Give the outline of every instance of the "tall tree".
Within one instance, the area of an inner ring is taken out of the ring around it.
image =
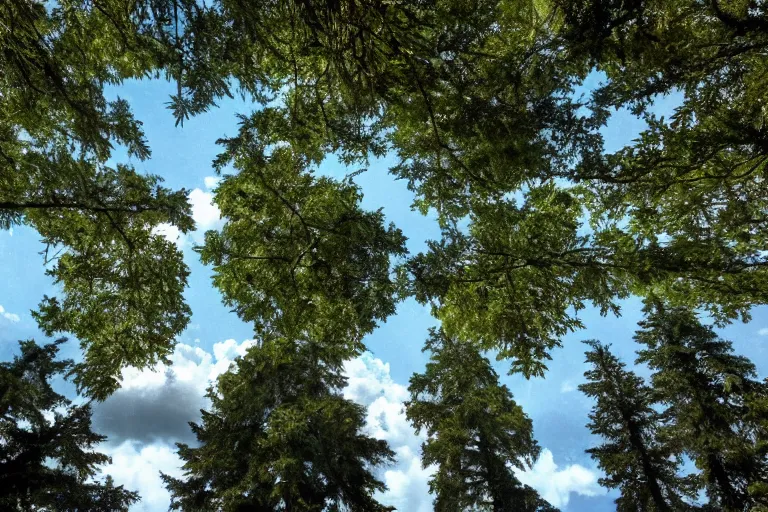
[[[178,479],[162,475],[172,495],[171,509],[178,510],[322,511],[326,510],[381,511],[390,510],[376,502],[372,494],[386,488],[371,472],[374,467],[391,461],[394,455],[385,442],[368,437],[363,432],[365,408],[341,397],[340,390],[347,382],[341,375],[341,363],[347,352],[344,348],[276,337],[264,341],[237,361],[229,372],[222,375],[207,395],[212,404],[210,411],[203,411],[202,424],[190,424],[200,444],[197,448],[179,443],[179,454],[184,461],[185,477]]]
[[[98,466],[109,462],[109,457],[92,449],[106,438],[91,431],[91,409],[89,404],[76,405],[54,390],[51,381],[64,375],[72,368],[72,361],[55,359],[63,339],[41,347],[32,341],[20,342],[21,353],[11,362],[0,363],[0,506],[5,510],[52,510],[56,511],[79,510],[110,511],[125,510],[138,500],[138,494],[115,485],[109,476],[104,482],[95,480]]]
[[[146,3],[115,0],[104,2],[65,2],[9,1],[0,5],[0,126],[0,230],[21,224],[35,229],[42,236],[47,271],[61,287],[62,298],[46,297],[36,317],[45,333],[70,332],[76,336],[84,350],[85,361],[74,368],[76,385],[101,400],[117,388],[120,369],[126,366],[148,366],[163,360],[172,350],[175,337],[186,327],[190,312],[182,297],[188,271],[177,248],[152,230],[161,223],[171,223],[184,232],[194,228],[185,190],[173,191],[161,186],[159,177],[142,175],[126,164],[107,164],[117,143],[132,157],[144,160],[151,155],[139,121],[135,120],[125,99],[106,99],[104,87],[157,72],[169,51],[153,37],[152,11]]]
[[[639,352],[638,362],[646,363],[654,371],[652,383],[658,398],[666,404],[669,425],[664,428],[665,436],[688,454],[702,471],[700,477],[712,504],[725,511],[748,511],[755,505],[749,494],[750,485],[768,480],[768,462],[763,449],[759,449],[760,422],[766,422],[765,411],[750,408],[750,397],[767,394],[763,383],[755,380],[755,366],[744,357],[734,355],[731,342],[721,339],[710,326],[702,325],[694,312],[686,308],[669,308],[659,301],[647,300],[645,308],[646,315],[634,339],[647,347]]]
[[[645,385],[642,378],[625,369],[625,364],[610,352],[608,347],[595,341],[588,341],[587,361],[592,367],[584,374],[588,381],[578,387],[582,392],[597,400],[590,413],[588,428],[606,442],[587,451],[606,474],[599,483],[610,488],[619,488],[622,494],[616,501],[618,511],[676,511],[690,508],[683,498],[694,498],[696,489],[690,478],[677,476],[680,463],[680,451],[672,442],[659,435],[662,424],[662,414],[654,408],[657,403],[652,389]]]
[[[412,376],[409,388],[411,398],[406,404],[407,417],[418,431],[425,430],[428,438],[422,447],[422,460],[425,467],[436,463],[437,471],[430,481],[430,490],[435,496],[435,511],[477,510],[541,512],[556,511],[531,488],[521,483],[514,474],[515,469],[530,467],[540,450],[533,436],[531,421],[514,401],[507,387],[499,384],[497,375],[486,358],[472,345],[447,336],[440,330],[432,329],[425,347],[431,354],[425,373]]]

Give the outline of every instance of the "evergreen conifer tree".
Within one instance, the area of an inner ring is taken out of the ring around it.
[[[422,459],[424,466],[437,464],[437,472],[430,482],[430,488],[435,497],[434,505],[436,511],[492,510],[496,512],[544,512],[557,510],[538,496],[536,491],[520,482],[513,471],[530,466],[539,453],[539,447],[533,437],[532,422],[514,401],[507,387],[499,384],[497,375],[488,361],[471,344],[447,337],[442,331],[433,329],[424,349],[432,352],[425,373],[412,376],[409,388],[411,398],[406,404],[407,416],[418,431],[425,430],[429,438],[423,445]]]
[[[41,347],[32,341],[20,342],[21,353],[11,362],[0,363],[0,466],[0,510],[100,511],[107,512],[126,510],[139,499],[138,494],[115,485],[109,476],[102,482],[96,480],[98,466],[109,462],[109,457],[92,449],[106,438],[91,431],[91,409],[89,404],[76,405],[53,389],[51,381],[67,374],[74,367],[71,360],[55,360],[62,340]]]
[[[725,511],[748,511],[755,505],[749,494],[749,486],[768,480],[768,461],[758,443],[764,432],[760,432],[759,421],[765,422],[765,412],[750,406],[750,398],[765,394],[764,384],[755,379],[755,366],[746,358],[733,354],[732,343],[720,338],[710,326],[702,325],[694,311],[686,308],[667,307],[659,301],[648,300],[645,307],[646,317],[640,324],[641,328],[634,339],[647,347],[639,352],[638,362],[646,363],[654,371],[652,382],[656,397],[667,406],[665,434],[678,448],[684,450],[702,471],[701,482],[710,499],[710,505]]]
[[[178,479],[162,475],[172,495],[171,509],[189,511],[304,511],[347,510],[361,512],[390,510],[374,500],[372,494],[386,488],[372,473],[373,468],[391,461],[394,455],[385,442],[368,437],[363,432],[365,408],[341,397],[340,390],[346,383],[340,372],[340,351],[310,342],[297,342],[282,338],[272,338],[252,348],[209,390],[208,396],[212,403],[210,411],[203,411],[202,424],[190,424],[199,442],[198,448],[179,444],[179,454],[184,461],[185,477]]]
[[[691,485],[690,479],[678,476],[680,456],[674,445],[658,435],[662,425],[662,414],[655,409],[656,401],[652,390],[634,373],[625,369],[625,364],[610,352],[608,347],[595,341],[588,341],[587,361],[592,367],[584,374],[588,382],[579,386],[580,391],[597,400],[589,416],[589,429],[604,440],[603,444],[587,450],[606,475],[599,483],[610,488],[619,488],[621,495],[616,501],[618,512],[642,511],[665,512],[686,510],[690,507],[683,498],[695,496],[695,486]]]

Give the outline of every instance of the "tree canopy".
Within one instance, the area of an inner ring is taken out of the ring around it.
[[[632,295],[652,298],[665,306],[651,315],[637,339],[649,347],[640,356],[655,372],[650,388],[599,344],[591,344],[589,381],[582,389],[597,400],[590,426],[610,443],[592,452],[606,472],[605,484],[623,489],[621,507],[680,508],[692,491],[677,473],[676,457],[683,452],[696,459],[714,505],[737,509],[765,493],[765,392],[752,367],[692,316],[695,309],[709,313],[718,325],[749,317],[752,306],[768,304],[768,126],[766,62],[768,3],[743,0],[470,0],[290,0],[267,2],[174,0],[10,1],[0,7],[0,230],[23,224],[36,231],[44,242],[43,263],[59,291],[43,298],[34,316],[44,334],[70,333],[81,344],[83,360],[44,371],[67,371],[85,396],[102,401],[119,387],[122,369],[153,367],[167,359],[192,314],[183,297],[189,274],[180,250],[158,232],[167,223],[185,233],[195,228],[185,190],[171,190],[126,162],[151,158],[151,147],[128,102],[112,93],[128,79],[166,79],[177,86],[167,103],[178,125],[238,94],[253,105],[234,136],[222,138],[213,168],[223,177],[214,195],[225,224],[196,248],[228,306],[253,326],[260,343],[209,392],[212,408],[194,428],[201,446],[179,448],[188,470],[185,479],[166,479],[177,507],[379,508],[371,495],[382,487],[369,468],[390,459],[390,448],[362,434],[364,410],[340,396],[341,362],[365,349],[362,339],[395,312],[398,301],[412,297],[429,307],[440,326],[429,345],[433,359],[425,374],[414,376],[409,414],[415,425],[438,435],[425,445],[425,459],[442,465],[433,484],[439,500],[475,507],[480,492],[506,503],[501,486],[534,508],[546,506],[518,482],[505,463],[538,454],[529,422],[480,352],[491,351],[512,371],[528,377],[546,375],[547,361],[566,335],[584,327],[578,312],[591,305],[604,314],[620,314],[619,301]],[[394,156],[390,178],[405,180],[419,212],[436,215],[442,233],[419,254],[408,254],[402,232],[379,210],[365,211],[356,178],[374,157]],[[617,150],[607,150],[602,132],[616,109],[626,109],[646,123],[638,137]],[[486,436],[489,447],[477,489],[456,480],[447,452],[473,458]],[[475,393],[480,405],[500,410],[496,424],[450,425],[454,414],[483,419],[459,402]],[[321,165],[333,157],[351,171],[343,181],[321,175]],[[438,398],[448,424],[423,408],[422,392]],[[670,116],[657,115],[653,103],[666,96],[676,103]],[[508,447],[511,432],[523,432],[524,446]],[[88,408],[71,412],[87,431]],[[656,405],[667,404],[671,414],[661,416]],[[472,363],[454,369],[456,356]],[[323,452],[330,439],[338,454]],[[732,426],[743,412],[745,425]],[[222,423],[243,431],[222,431]]]

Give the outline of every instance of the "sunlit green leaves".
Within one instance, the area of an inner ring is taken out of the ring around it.
[[[415,298],[423,302],[430,301],[447,334],[480,344],[484,349],[500,349],[500,356],[512,359],[513,370],[529,375],[542,375],[545,369],[543,361],[549,358],[549,350],[558,345],[560,337],[583,326],[576,313],[590,302],[600,307],[603,313],[619,311],[613,300],[629,294],[625,270],[610,264],[611,251],[591,245],[591,238],[580,233],[581,206],[569,192],[553,186],[546,186],[531,191],[520,208],[511,200],[478,205],[466,230],[455,227],[444,230],[442,243],[431,242],[429,252],[413,258],[406,264],[413,278]]]
[[[240,149],[235,160],[239,173],[226,178],[218,187],[215,200],[227,222],[221,232],[207,232],[205,245],[199,249],[203,262],[213,264],[215,272],[214,283],[223,293],[225,302],[233,307],[244,320],[254,322],[258,333],[274,331],[284,334],[355,345],[380,322],[393,313],[399,295],[391,269],[391,259],[405,255],[404,238],[399,229],[385,225],[382,211],[368,212],[360,209],[361,192],[353,184],[315,175],[308,171],[304,156],[285,146],[276,146],[268,156],[248,146]]]

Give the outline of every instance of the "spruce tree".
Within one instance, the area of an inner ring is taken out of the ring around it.
[[[688,454],[702,471],[700,478],[712,505],[724,511],[748,511],[755,505],[749,494],[749,486],[768,480],[768,459],[757,445],[760,432],[760,421],[765,422],[765,412],[750,406],[751,397],[766,393],[764,385],[755,379],[755,367],[748,359],[733,354],[732,342],[721,339],[711,327],[702,324],[694,311],[686,308],[666,307],[661,301],[647,300],[644,311],[646,315],[634,339],[647,347],[639,352],[638,362],[646,363],[654,371],[652,382],[656,395],[668,408],[666,413],[668,424],[664,429],[665,435]]]
[[[340,392],[346,381],[341,375],[342,356],[347,351],[330,348],[308,341],[298,342],[276,336],[251,349],[209,390],[210,411],[203,411],[202,423],[191,425],[200,445],[196,447],[179,444],[179,454],[184,462],[185,476],[179,479],[162,475],[172,496],[171,509],[189,511],[221,510],[226,511],[304,511],[347,510],[361,512],[390,510],[373,499],[373,493],[386,488],[371,472],[375,467],[390,462],[394,455],[385,442],[367,436],[363,433],[365,408],[343,398]]]
[[[685,510],[689,508],[683,498],[695,496],[695,487],[691,485],[690,479],[677,476],[681,457],[675,445],[659,435],[663,422],[662,414],[655,409],[657,403],[652,389],[645,385],[642,378],[625,369],[625,364],[610,352],[608,347],[595,341],[588,341],[587,362],[592,366],[585,374],[588,382],[579,386],[580,391],[597,400],[589,415],[588,429],[605,440],[602,444],[587,450],[607,476],[600,479],[600,484],[610,488],[618,488],[622,494],[616,501],[618,512],[649,511],[659,512]]]
[[[437,511],[483,510],[533,512],[556,511],[553,507],[539,497],[536,491],[520,482],[513,471],[530,466],[541,450],[533,437],[532,422],[514,401],[507,387],[499,384],[497,375],[488,361],[471,344],[447,337],[442,331],[432,329],[425,347],[431,354],[425,373],[412,376],[409,388],[411,398],[406,404],[407,416],[417,431],[426,431],[428,438],[422,447],[422,460],[425,467],[436,463],[437,472],[430,482],[430,490],[435,496],[434,504]]]
[[[115,485],[109,476],[102,482],[95,479],[98,473],[98,466],[109,462],[109,457],[92,449],[107,438],[91,431],[91,409],[89,404],[77,405],[54,390],[51,381],[67,374],[73,367],[72,361],[55,359],[63,339],[41,347],[32,341],[20,342],[20,353],[12,362],[0,363],[0,507],[4,510],[47,510],[56,511],[89,510],[107,512],[125,510],[139,499],[137,494]]]

